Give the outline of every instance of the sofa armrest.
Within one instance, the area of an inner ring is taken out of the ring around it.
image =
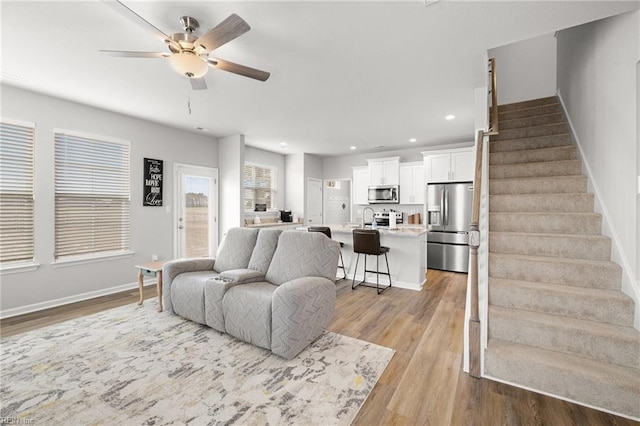
[[[172,314],[173,310],[171,300],[171,285],[176,276],[187,272],[208,271],[212,271],[216,259],[204,258],[199,258],[197,259],[183,259],[170,261],[164,264],[163,269],[163,281],[162,285],[163,289],[163,301],[164,309]]]
[[[332,318],[335,305],[336,291],[334,282],[324,277],[302,277],[287,282],[279,286],[273,293],[272,306],[272,324],[271,347],[272,352],[287,359],[293,358],[317,338],[321,334]]]
[[[222,279],[231,281],[238,284],[255,282],[264,280],[264,274],[259,271],[251,269],[236,269],[232,270],[226,271],[220,273],[218,277]]]

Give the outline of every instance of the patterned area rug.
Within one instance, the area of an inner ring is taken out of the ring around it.
[[[124,425],[204,425],[227,424],[311,425],[350,424],[392,357],[393,350],[327,331],[295,358],[289,361],[227,335],[167,313],[157,313],[154,299],[141,306],[129,305],[1,340],[0,386],[1,418],[19,420],[15,424]]]

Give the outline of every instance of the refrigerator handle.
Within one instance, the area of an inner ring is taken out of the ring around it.
[[[448,194],[448,190],[443,190],[444,196],[444,225],[447,226],[448,226],[449,206]]]
[[[444,202],[445,196],[445,189],[443,188],[441,192],[440,201],[440,212],[442,224],[441,226],[444,226],[445,224],[445,206]]]

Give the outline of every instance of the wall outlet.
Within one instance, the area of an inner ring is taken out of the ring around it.
[[[158,261],[158,255],[154,254],[151,257],[151,259],[153,262]]]

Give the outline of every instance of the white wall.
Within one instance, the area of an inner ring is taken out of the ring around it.
[[[170,209],[173,205],[173,162],[190,164],[216,168],[218,164],[218,142],[213,138],[168,127],[158,124],[19,89],[14,87],[2,85],[1,109],[2,117],[36,123],[35,154],[35,206],[36,262],[41,265],[36,271],[2,275],[0,310],[2,317],[112,292],[125,286],[134,286],[138,279],[135,264],[151,261],[152,254],[157,254],[160,259],[171,259],[173,252],[173,216]],[[131,241],[134,257],[63,267],[52,267],[54,247],[54,157],[53,132],[55,128],[131,141]],[[143,172],[142,167],[144,157],[164,160],[163,193],[164,207],[142,207]]]
[[[562,31],[558,35],[558,92],[569,116],[592,188],[597,200],[596,209],[604,215],[603,232],[613,238],[612,259],[621,265],[624,271],[623,290],[638,301],[640,297],[639,278],[638,219],[637,191],[638,161],[638,135],[637,64],[640,58],[640,11],[635,11]],[[636,311],[636,326],[640,326],[639,307]]]
[[[496,58],[496,63],[498,90],[498,104],[504,104],[556,95],[556,40],[553,34],[549,34],[499,47],[489,50],[489,57]]]
[[[286,206],[285,199],[285,192],[286,184],[285,175],[286,171],[285,162],[285,155],[275,153],[252,147],[246,146],[245,149],[245,162],[253,163],[265,166],[275,167],[277,170],[277,174],[275,204],[276,202],[275,208],[280,209],[290,209]]]
[[[235,227],[244,226],[244,192],[243,187],[245,152],[244,135],[234,135],[219,139],[219,233],[219,242],[223,239],[229,229]]]
[[[304,172],[304,154],[291,154],[286,156],[285,161],[285,201],[286,209],[291,210],[293,214],[303,217],[304,207],[305,209],[304,198],[305,189]]]

